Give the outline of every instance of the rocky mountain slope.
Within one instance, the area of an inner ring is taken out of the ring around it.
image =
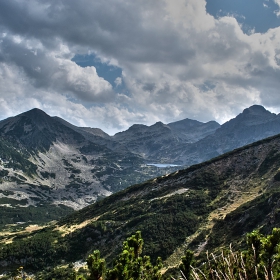
[[[174,158],[173,151],[178,148],[184,149],[184,145],[196,142],[215,132],[220,126],[217,122],[212,121],[207,123],[202,123],[194,120],[187,119],[169,124],[163,124],[161,121],[151,126],[141,125],[134,125],[126,131],[118,133],[113,136],[113,139],[127,147],[129,151],[140,155],[145,159],[151,162],[161,162],[174,163]]]
[[[200,140],[192,145],[186,146],[186,148],[183,152],[177,153],[177,157],[175,157],[178,162],[183,162],[190,165],[204,161],[232,150],[276,134],[280,133],[280,116],[267,111],[263,106],[255,105],[246,109],[236,117],[225,123],[212,134]]]
[[[132,185],[160,175],[166,174],[189,165],[198,163],[239,147],[271,135],[280,134],[280,116],[269,112],[261,106],[254,105],[244,111],[235,118],[221,126],[215,122],[203,123],[189,119],[167,124],[159,122],[151,126],[139,125],[134,125],[126,131],[118,133],[114,136],[110,136],[98,128],[77,127],[58,117],[51,117],[39,109],[34,109],[16,116],[0,121],[0,200],[2,216],[0,225],[8,222],[47,221],[88,205],[102,198]],[[147,163],[173,163],[181,165],[176,167],[159,168],[147,165]]]
[[[280,116],[267,111],[264,107],[258,105],[254,105],[249,108],[245,109],[241,114],[222,125],[212,121],[207,123],[202,123],[188,119],[166,125],[161,122],[149,127],[142,125],[134,125],[126,131],[118,133],[114,136],[114,139],[125,144],[128,149],[133,153],[140,154],[147,160],[151,162],[160,162],[173,163],[186,166],[202,162],[232,150],[276,134],[280,133]]]
[[[137,230],[141,230],[145,242],[144,253],[149,255],[154,259],[158,256],[162,257],[166,266],[172,266],[177,264],[186,248],[190,248],[198,254],[209,250],[213,250],[225,244],[240,242],[246,232],[259,228],[263,233],[270,233],[272,228],[280,225],[279,207],[280,203],[280,135],[251,144],[200,164],[129,187],[79,211],[48,227],[33,230],[31,234],[24,231],[12,234],[3,232],[1,240],[0,263],[6,267],[24,260],[25,266],[34,269],[47,263],[49,266],[58,264],[62,258],[66,262],[72,262],[84,258],[94,249],[101,249],[101,255],[109,260],[117,254],[121,248],[122,241]],[[36,256],[29,255],[24,249],[27,244],[32,248],[36,248]]]
[[[49,116],[41,110],[35,109],[10,118],[0,122],[0,200],[2,215],[2,223],[13,222],[24,222],[35,219],[48,220],[57,218],[59,214],[64,214],[75,209],[81,208],[94,202],[98,199],[131,185],[155,176],[166,171],[150,166],[146,166],[141,157],[128,151],[125,146],[113,140],[100,129],[82,128],[74,126],[59,118]],[[31,210],[26,208],[32,206],[33,216],[28,214]],[[172,171],[172,167],[166,170]],[[41,216],[36,212],[41,212]]]

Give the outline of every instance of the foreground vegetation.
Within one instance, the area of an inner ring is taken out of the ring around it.
[[[265,280],[280,279],[280,228],[274,228],[271,234],[267,235],[262,235],[257,231],[247,234],[246,241],[246,248],[233,250],[231,246],[227,249],[219,252],[218,254],[208,253],[204,256],[194,256],[194,252],[187,250],[182,258],[181,264],[177,270],[162,275],[162,262],[159,256],[153,265],[149,256],[142,255],[143,241],[140,230],[138,231],[124,242],[121,252],[114,261],[112,266],[107,268],[105,259],[101,258],[99,250],[96,250],[86,259],[87,267],[82,267],[77,271],[71,265],[58,268],[48,272],[44,270],[35,276],[29,276],[24,272],[24,268],[20,267],[14,272],[3,278],[10,279],[36,279],[49,280],[54,279],[77,280],[142,280],[146,279],[157,280],[169,279],[206,280]]]
[[[226,251],[221,251],[219,255],[210,254],[206,253],[207,257],[206,262],[200,263],[200,265],[195,264],[195,261],[191,252],[187,251],[186,256],[182,258],[182,263],[180,266],[182,273],[186,279],[200,280],[201,279],[214,280],[223,279],[232,280],[236,279],[245,280],[249,280],[266,279],[264,280],[280,279],[280,265],[279,261],[280,257],[280,229],[275,227],[270,235],[263,236],[257,231],[247,234],[247,239],[246,241],[247,247],[244,251],[239,249],[232,251],[231,245]]]

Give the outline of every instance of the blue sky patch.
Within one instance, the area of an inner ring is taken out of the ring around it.
[[[124,82],[123,80],[121,84],[116,84],[115,82],[117,78],[122,78],[122,69],[119,67],[107,64],[108,63],[102,63],[100,59],[96,56],[94,54],[86,55],[76,54],[72,59],[76,64],[82,67],[94,66],[96,69],[98,76],[103,78],[109,82],[111,84],[115,91],[120,92],[124,90],[125,88]]]
[[[217,18],[228,14],[233,15],[240,24],[242,24],[242,28],[245,33],[251,32],[249,31],[255,28],[255,32],[263,33],[267,31],[268,29],[273,28],[280,26],[280,18],[274,13],[280,9],[273,0],[207,0],[206,8],[207,12]]]

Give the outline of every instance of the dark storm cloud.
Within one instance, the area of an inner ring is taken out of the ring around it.
[[[164,22],[154,20],[156,16],[164,12],[162,3],[153,1],[108,1],[101,3],[97,1],[84,0],[78,1],[46,1],[42,2],[33,0],[28,2],[16,1],[8,1],[4,3],[0,3],[0,21],[1,25],[11,32],[25,36],[38,38],[49,45],[57,38],[62,38],[68,42],[76,46],[83,46],[92,47],[104,54],[121,59],[139,62],[159,62],[163,61],[179,63],[186,63],[188,57],[195,54],[193,47],[189,48],[191,44],[186,44],[178,34],[179,30],[174,30],[172,23],[168,21]]]

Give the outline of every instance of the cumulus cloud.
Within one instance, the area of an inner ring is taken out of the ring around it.
[[[256,103],[280,109],[279,83],[280,65],[280,28],[273,28],[262,34],[258,33],[245,34],[233,16],[225,16],[216,19],[206,12],[206,0],[161,0],[157,1],[141,0],[134,1],[120,0],[97,1],[85,0],[44,1],[34,0],[27,1],[16,0],[0,2],[0,93],[2,118],[36,106],[46,110],[50,114],[62,116],[77,124],[100,127],[107,131],[115,132],[135,123],[151,124],[159,120],[168,122],[187,117],[205,121],[215,119],[222,122],[237,114],[246,107]],[[118,77],[112,85],[98,75],[94,66],[82,68],[70,60],[77,54],[95,53],[101,60],[122,68],[122,77]],[[121,93],[120,86],[125,84],[126,88]],[[119,91],[114,93],[113,86],[118,87]],[[276,4],[280,5],[279,0],[275,0]]]
[[[274,2],[277,6],[278,4],[279,9],[274,11],[274,12],[277,16],[278,18],[280,15],[280,0],[274,0]]]
[[[273,0],[275,3],[276,4],[280,7],[280,1],[278,0]]]
[[[4,65],[13,65],[24,72],[26,77],[33,86],[37,88],[69,94],[79,100],[90,101],[101,101],[106,102],[106,100],[114,98],[114,96],[111,85],[106,81],[98,76],[94,67],[81,68],[70,59],[73,55],[68,48],[64,46],[58,39],[56,49],[48,49],[42,45],[40,41],[34,39],[30,40],[24,37],[9,35],[2,36],[0,59]]]
[[[122,83],[122,78],[121,77],[117,77],[114,82],[117,87],[121,85]]]

